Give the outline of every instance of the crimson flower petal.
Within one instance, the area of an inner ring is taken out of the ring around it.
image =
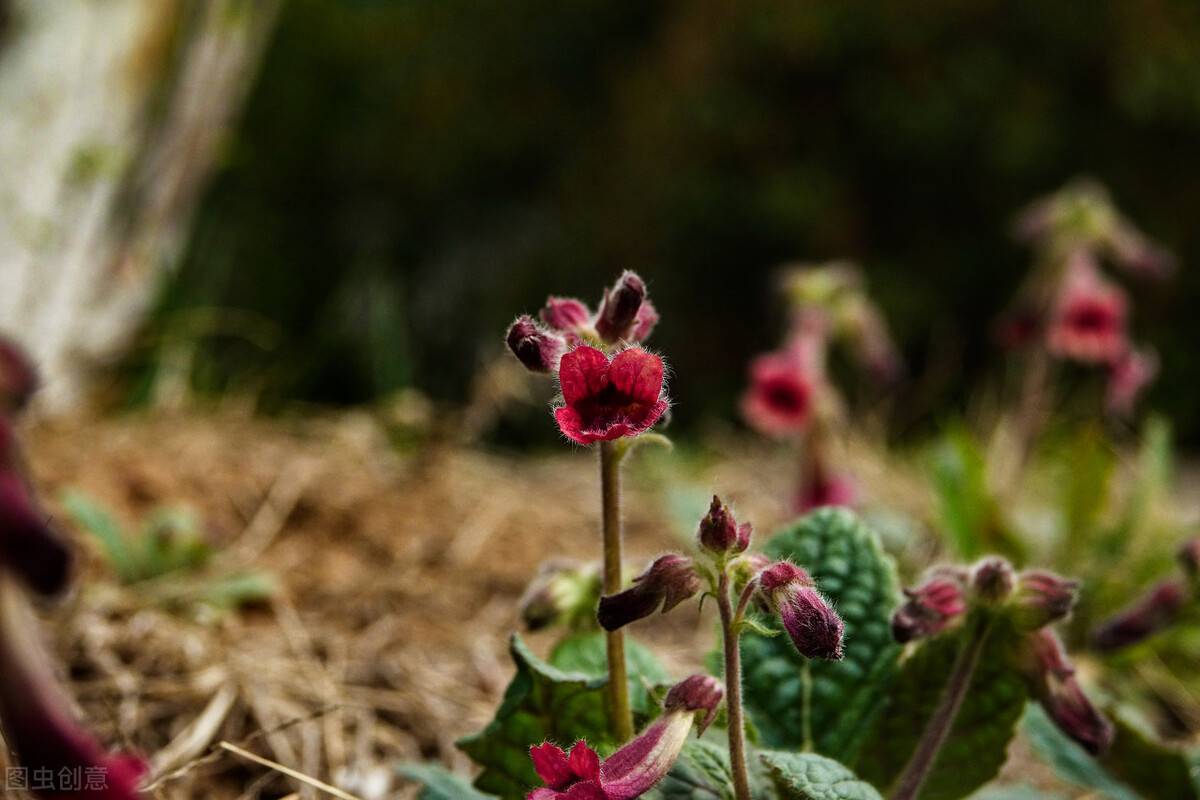
[[[609,369],[609,378],[616,389],[635,401],[649,405],[656,404],[662,389],[664,369],[662,359],[639,348],[631,348],[620,353],[613,360]]]
[[[575,777],[570,765],[567,754],[555,744],[548,742],[531,748],[530,755],[535,770],[545,785],[552,789],[557,790],[568,786]]]
[[[559,380],[564,399],[569,407],[597,395],[608,386],[610,368],[608,359],[605,354],[596,348],[584,345],[577,347],[561,357],[559,372]]]

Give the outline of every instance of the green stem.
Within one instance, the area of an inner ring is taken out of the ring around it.
[[[811,663],[810,659],[805,659],[804,665],[801,672],[802,690],[802,725],[803,747],[804,752],[813,752],[814,746],[812,731],[812,686]]]
[[[622,563],[622,525],[620,511],[620,455],[613,442],[603,441],[599,445],[602,504],[602,520],[604,555],[603,590],[606,595],[616,594],[623,589]],[[608,667],[607,695],[611,731],[618,742],[626,742],[633,738],[634,730],[628,690],[628,679],[623,629],[606,633],[606,644]]]
[[[896,783],[889,800],[915,800],[929,775],[940,751],[952,728],[971,682],[990,628],[988,620],[977,618],[967,623],[971,626],[954,663],[951,674],[938,705],[928,722],[917,746]]]
[[[727,571],[723,568],[719,574],[717,597],[723,637],[724,655],[724,672],[726,684],[726,701],[728,720],[728,737],[731,769],[736,800],[751,800],[745,750],[744,720],[741,693],[741,672],[738,627],[735,623]]]

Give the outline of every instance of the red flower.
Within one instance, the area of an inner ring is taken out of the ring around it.
[[[1071,258],[1066,277],[1054,310],[1047,336],[1047,347],[1057,356],[1094,364],[1112,363],[1122,356],[1129,347],[1126,333],[1127,305],[1123,291],[1102,277],[1091,257],[1082,251],[1077,251]]]
[[[641,433],[652,427],[667,409],[669,402],[662,393],[664,369],[663,362],[659,357],[638,348],[625,349],[610,361],[602,351],[589,346],[580,346],[562,356],[558,376],[565,404],[554,409],[554,415],[562,433],[574,442],[586,445],[598,441],[607,441]]]
[[[814,587],[814,582],[805,570],[787,561],[779,561],[769,566],[758,575],[759,588],[771,608],[779,617],[798,652],[807,658],[813,659],[840,660],[843,656],[843,642],[844,626],[841,619]]]
[[[664,702],[664,713],[638,736],[615,752],[602,763],[596,753],[582,740],[577,742],[568,754],[550,742],[531,748],[530,754],[534,767],[545,786],[532,790],[526,800],[634,800],[647,792],[667,774],[683,748],[698,712],[705,712],[700,724],[700,733],[711,722],[725,694],[720,682],[711,676],[693,675],[671,688]]]
[[[765,435],[781,437],[802,431],[807,425],[812,415],[815,398],[814,380],[794,350],[784,350],[760,356],[753,361],[750,368],[751,385],[741,402],[742,413],[749,425]]]

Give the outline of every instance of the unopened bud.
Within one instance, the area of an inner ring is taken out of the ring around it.
[[[591,316],[586,304],[576,299],[550,296],[540,313],[541,320],[552,329],[561,332],[572,332],[589,325]]]
[[[557,560],[543,563],[527,589],[519,604],[521,618],[530,632],[557,625],[564,625],[570,628],[581,627],[584,623],[593,619],[592,612],[600,595],[601,585],[599,570],[592,565],[581,565],[570,561]]]
[[[1032,631],[1066,618],[1071,612],[1078,595],[1079,583],[1042,570],[1023,571],[1018,577],[1013,606],[1013,619],[1019,630]]]
[[[971,584],[975,597],[982,603],[988,605],[997,605],[1007,600],[1014,590],[1015,574],[1010,562],[1000,557],[988,557],[977,563],[973,569]]]
[[[631,337],[632,341],[639,342],[645,341],[651,334],[660,319],[660,315],[649,299],[645,299],[642,304],[636,316],[634,327]]]
[[[524,315],[517,318],[509,328],[506,337],[508,347],[521,363],[531,371],[541,373],[553,372],[558,369],[559,361],[565,350],[565,343],[562,338],[539,327],[530,317]]]
[[[779,618],[797,650],[805,657],[839,661],[843,656],[842,642],[845,624],[814,587],[812,579],[803,569],[786,561],[779,561],[759,573],[759,588]]]
[[[638,315],[646,296],[646,287],[644,281],[634,272],[626,271],[612,288],[606,292],[601,304],[595,325],[596,331],[604,341],[610,343],[630,339],[638,319]]]
[[[892,623],[893,636],[897,642],[904,643],[938,634],[961,619],[967,610],[966,597],[966,576],[962,570],[946,567],[931,571],[925,581],[918,588],[905,590],[906,602],[893,614]]]
[[[670,688],[664,702],[664,709],[667,713],[678,710],[706,712],[700,722],[697,735],[701,735],[714,719],[724,696],[724,688],[720,680],[710,675],[694,674]]]
[[[1019,656],[1018,663],[1025,676],[1031,694],[1041,705],[1059,729],[1093,755],[1101,754],[1110,746],[1114,737],[1114,727],[1095,707],[1079,685],[1074,668],[1069,661],[1057,636],[1049,629],[1042,629],[1028,635],[1024,640],[1023,651]]]
[[[1111,651],[1135,644],[1166,628],[1176,621],[1189,598],[1189,591],[1181,581],[1164,581],[1156,586],[1146,595],[1130,606],[1099,626],[1093,633],[1093,644],[1097,649]]]
[[[695,569],[692,559],[679,554],[667,554],[658,558],[640,575],[635,578],[633,586],[619,593],[605,596],[600,599],[597,617],[600,624],[605,630],[614,631],[630,623],[648,616],[661,606],[664,614],[702,589],[701,580]]]
[[[715,555],[737,554],[745,551],[749,545],[751,536],[751,523],[746,523],[739,526],[731,510],[721,502],[718,496],[714,495],[709,512],[700,522],[698,537],[701,548]]]

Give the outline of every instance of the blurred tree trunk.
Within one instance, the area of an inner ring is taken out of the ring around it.
[[[57,411],[81,404],[97,371],[127,347],[165,275],[181,257],[190,219],[258,65],[278,10],[279,0],[0,0],[0,331],[16,337],[31,351],[44,373],[43,408]]]

